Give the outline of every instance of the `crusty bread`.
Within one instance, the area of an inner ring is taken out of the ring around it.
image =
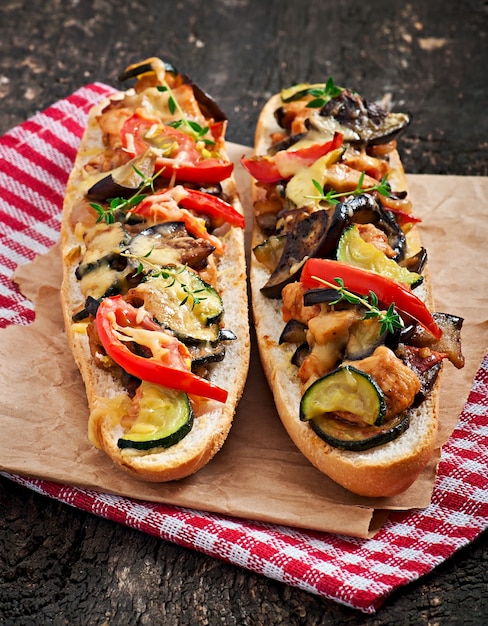
[[[440,377],[428,398],[413,412],[409,429],[395,440],[363,452],[344,451],[329,445],[316,435],[306,422],[299,421],[301,389],[294,365],[290,362],[295,346],[278,342],[283,326],[281,300],[267,299],[260,291],[271,273],[251,254],[250,273],[252,308],[260,356],[267,379],[273,394],[278,414],[288,434],[297,447],[314,466],[347,489],[360,495],[372,497],[393,496],[407,489],[416,479],[432,457],[435,448],[438,416],[438,389]],[[255,155],[267,154],[270,134],[279,130],[273,114],[280,104],[280,95],[276,94],[266,103],[259,116],[255,136]],[[389,179],[395,190],[407,190],[407,182],[398,152],[389,153],[391,171]],[[433,300],[428,272],[424,272],[424,282],[416,292],[432,310]],[[407,235],[409,251],[417,251],[420,247],[420,236],[415,226]],[[253,230],[253,245],[257,245],[264,237],[255,222]],[[261,199],[263,193],[259,186],[252,184],[253,201]]]
[[[85,304],[75,273],[80,257],[81,240],[72,217],[80,199],[95,180],[85,169],[86,162],[102,150],[101,131],[95,119],[107,104],[106,99],[91,110],[86,130],[67,186],[63,211],[61,241],[64,277],[61,290],[61,298],[69,344],[85,384],[90,412],[88,431],[90,441],[107,453],[114,463],[133,476],[142,480],[160,482],[181,479],[201,469],[221,448],[230,430],[237,404],[242,394],[248,371],[250,347],[243,229],[232,227],[222,238],[227,250],[218,261],[218,289],[224,304],[225,326],[234,332],[238,339],[227,342],[225,360],[210,366],[209,380],[228,391],[228,397],[225,403],[209,400],[200,407],[192,429],[181,441],[169,448],[145,452],[119,448],[116,441],[123,433],[118,408],[126,399],[126,389],[109,372],[96,366],[91,355],[85,324],[73,323],[71,316]],[[223,183],[225,193],[237,210],[242,211],[234,182],[231,177]]]

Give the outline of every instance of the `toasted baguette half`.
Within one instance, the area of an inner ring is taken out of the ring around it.
[[[394,440],[362,451],[345,450],[327,443],[314,432],[307,421],[300,421],[300,404],[304,388],[297,375],[298,368],[290,362],[297,345],[279,342],[283,327],[282,300],[266,297],[261,290],[270,277],[271,271],[252,254],[250,264],[252,307],[261,361],[275,401],[277,412],[292,441],[313,465],[340,485],[357,494],[370,497],[384,497],[396,495],[411,486],[433,456],[436,445],[440,372],[429,394],[417,408],[410,410],[410,424],[407,430]],[[284,129],[277,121],[284,105],[282,94],[276,94],[266,103],[259,116],[255,134],[255,157],[270,154],[276,154],[276,149],[269,151]],[[388,163],[388,181],[394,192],[407,192],[407,181],[395,143],[389,146],[386,159]],[[255,215],[253,230],[253,247],[264,241],[269,234],[262,231],[258,214],[266,203],[269,186],[252,181],[252,193]],[[414,292],[433,310],[433,298],[428,268],[423,271],[424,281]],[[406,236],[408,256],[420,250],[421,244],[418,227],[409,225]],[[300,85],[301,90],[308,85]]]
[[[97,364],[87,331],[94,315],[77,322],[76,314],[85,306],[86,297],[76,272],[86,253],[86,237],[95,226],[93,210],[86,195],[96,182],[111,174],[114,168],[98,165],[114,155],[107,147],[107,141],[99,122],[104,111],[120,102],[134,111],[142,105],[146,114],[158,114],[157,106],[164,107],[160,100],[161,92],[156,92],[155,84],[165,84],[165,71],[178,76],[178,72],[158,59],[149,59],[142,63],[136,91],[119,92],[95,106],[89,113],[88,121],[67,186],[63,210],[61,235],[63,274],[61,298],[69,344],[85,385],[90,415],[87,420],[89,441],[105,452],[120,469],[141,480],[159,482],[178,480],[194,473],[208,463],[223,445],[230,430],[237,405],[244,389],[249,363],[250,346],[243,227],[231,226],[212,233],[221,241],[223,252],[218,255],[210,253],[208,266],[212,268],[212,285],[221,297],[224,309],[223,326],[235,335],[235,340],[225,341],[225,357],[220,361],[211,363],[201,375],[227,392],[226,402],[191,396],[195,417],[190,432],[174,445],[143,450],[118,446],[118,441],[128,429],[128,407],[137,382],[133,379],[130,393],[124,378]],[[243,213],[232,174],[212,190],[220,189],[221,196],[238,212]],[[226,160],[225,145],[220,137],[220,158]],[[174,86],[173,95],[177,101],[181,92]],[[165,188],[177,183],[170,180],[164,183]],[[162,184],[158,178],[154,185]],[[188,186],[184,181],[176,184]]]

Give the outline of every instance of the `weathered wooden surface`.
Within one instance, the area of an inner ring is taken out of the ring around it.
[[[488,58],[488,6],[484,0],[411,2],[346,0],[342,2],[314,0],[195,0],[111,2],[107,0],[2,0],[0,7],[0,133],[7,130],[82,85],[96,80],[115,84],[119,69],[146,56],[159,55],[179,65],[220,102],[230,118],[228,137],[233,141],[250,145],[259,108],[270,94],[298,80],[323,80],[330,75],[375,99],[386,97],[415,116],[402,145],[402,156],[409,172],[467,175],[488,175],[488,98],[486,65]],[[49,500],[1,478],[0,487],[0,624],[121,624],[289,624],[488,624],[488,539],[486,533],[431,574],[395,593],[375,617],[370,617],[249,572]]]

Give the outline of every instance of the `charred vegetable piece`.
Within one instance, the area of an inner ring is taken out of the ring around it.
[[[362,194],[351,198],[337,205],[335,211],[330,228],[330,237],[335,239],[335,249],[344,230],[354,223],[371,223],[384,232],[387,236],[389,245],[395,252],[394,260],[399,261],[404,258],[406,250],[406,240],[405,235],[398,224],[392,212],[386,211],[378,200],[369,194]]]
[[[225,346],[223,342],[236,340],[237,336],[229,329],[221,328],[217,342],[201,342],[197,343],[187,342],[186,344],[192,360],[192,371],[195,371],[202,366],[205,366],[211,363],[218,362],[224,359],[226,350]]]
[[[286,324],[281,334],[279,339],[279,343],[295,343],[300,344],[306,342],[306,336],[307,326],[304,324],[294,319],[290,319]]]
[[[193,425],[193,414],[190,402],[187,394],[180,391],[172,390],[149,383],[143,382],[141,395],[139,402],[140,410],[137,419],[130,428],[117,442],[118,447],[123,449],[130,448],[138,450],[151,450],[158,447],[168,448],[182,440],[190,431]]]
[[[304,306],[312,306],[316,304],[329,303],[337,301],[337,290],[330,288],[317,288],[315,289],[311,289],[305,292],[304,297]]]
[[[381,389],[370,375],[350,365],[344,365],[323,376],[310,385],[302,397],[300,405],[300,420],[305,421],[314,420],[330,413],[339,414],[349,421],[356,425],[382,425],[385,416],[386,408],[385,398]]]
[[[85,238],[85,243],[86,249],[83,258],[76,271],[76,277],[80,279],[87,274],[97,269],[102,265],[110,265],[120,254],[130,240],[130,234],[118,223],[108,225],[102,224],[98,225],[89,238]],[[125,267],[126,262],[122,263]]]
[[[462,353],[461,338],[461,330],[464,322],[463,318],[454,315],[438,312],[434,312],[433,317],[438,326],[442,329],[442,337],[437,341],[419,325],[416,326],[413,333],[409,337],[408,343],[416,347],[426,347],[445,354],[455,367],[459,369],[464,366],[465,360]]]
[[[282,255],[286,241],[286,235],[281,235],[279,236],[273,235],[253,248],[253,252],[257,260],[265,266],[269,271],[274,271]]]
[[[173,65],[167,62],[163,62],[165,72],[172,74],[177,83],[182,84],[189,84],[193,88],[193,92],[203,114],[207,117],[212,118],[216,121],[225,121],[227,117],[214,100],[204,91],[187,75],[182,73]],[[119,79],[122,83],[127,80],[140,77],[144,74],[156,73],[157,68],[154,63],[161,64],[160,60],[150,58],[138,64],[132,65],[119,75]]]
[[[355,321],[350,328],[348,341],[346,345],[344,357],[345,360],[360,360],[372,354],[377,347],[385,342],[388,332],[381,332],[381,324],[377,319],[372,318]]]
[[[288,136],[270,146],[267,151],[267,155],[271,156],[282,150],[286,150],[292,146],[305,137],[307,133],[303,132]]]
[[[378,200],[367,194],[362,194],[337,205],[334,210],[320,210],[310,213],[305,209],[298,209],[287,214],[286,219],[288,232],[280,259],[269,279],[262,289],[262,293],[268,298],[279,298],[283,288],[287,283],[298,279],[305,259],[314,257],[329,258],[335,257],[338,244],[345,229],[355,221],[362,222],[372,222],[387,235],[389,244],[396,253],[395,261],[404,257],[406,246],[405,236],[391,213],[384,211]],[[266,259],[266,246],[261,252]]]
[[[120,73],[118,79],[122,82],[134,78],[138,78],[144,74],[154,73],[155,70],[154,63],[157,59],[150,58],[139,63],[128,66],[124,71]],[[174,74],[175,76],[179,74],[179,72],[175,66],[168,62],[157,60],[159,64],[163,64],[165,71]]]
[[[387,143],[395,138],[409,126],[411,119],[411,115],[406,113],[396,113],[388,111],[376,103],[370,102],[363,98],[358,94],[347,89],[342,89],[339,95],[329,100],[320,110],[320,116],[325,117],[332,117],[343,125],[352,129],[359,135],[361,143],[371,145]]]
[[[219,322],[223,314],[223,303],[216,290],[190,269],[184,266],[165,266],[153,276],[130,292],[130,299],[137,303],[139,298],[144,303],[144,307],[160,325],[171,330],[177,338],[184,342],[216,342],[219,338],[220,329]]]
[[[157,265],[162,266],[172,264],[178,264],[187,265],[195,269],[200,269],[206,265],[207,258],[215,249],[208,240],[190,236],[183,222],[164,222],[153,226],[142,231],[133,238],[127,251],[144,265],[145,258],[151,266]]]
[[[387,443],[394,440],[408,429],[410,422],[410,413],[407,411],[380,426],[373,426],[361,427],[336,418],[332,415],[324,415],[316,418],[310,421],[310,426],[315,433],[328,444],[339,449],[358,452],[364,451]]]
[[[86,299],[84,308],[74,314],[72,317],[73,322],[78,322],[82,321],[86,319],[91,315],[96,316],[96,313],[100,304],[100,300],[96,299],[89,295],[87,299]]]
[[[92,201],[103,202],[116,197],[127,198],[134,194],[144,183],[144,179],[150,178],[154,174],[157,155],[152,149],[148,149],[147,151],[131,160],[127,163],[111,171],[111,173],[96,182],[88,191],[86,195],[87,199]]]
[[[297,348],[293,354],[291,359],[291,363],[297,367],[300,367],[304,360],[310,353],[310,347],[308,343],[304,342],[305,343],[300,344]]]
[[[130,235],[119,222],[111,224],[98,224],[96,229],[94,229],[91,236],[85,240],[86,250],[81,262],[75,272],[76,277],[80,282],[80,288],[85,298],[91,296],[97,299],[107,295],[114,295],[118,293],[124,293],[139,282],[140,278],[135,276],[136,272],[128,263],[128,259],[122,255],[130,240]]]
[[[400,264],[411,272],[414,272],[418,274],[421,274],[427,262],[427,258],[428,254],[426,249],[422,247],[416,254],[404,259]]]
[[[414,404],[418,404],[430,394],[442,368],[442,361],[445,356],[444,354],[428,350],[424,355],[422,349],[407,345],[401,344],[396,349],[395,354],[411,369],[415,372],[420,382],[420,388]]]
[[[387,257],[385,253],[374,245],[364,240],[361,236],[357,225],[352,225],[345,230],[340,239],[337,250],[337,260],[352,265],[373,271],[388,277],[401,283],[415,287],[422,283],[423,277],[419,274],[410,271],[406,268],[401,266],[392,259]]]
[[[317,211],[311,214],[303,211],[297,211],[293,217],[290,232],[287,236],[283,251],[278,264],[266,283],[261,289],[262,293],[268,298],[280,298],[283,287],[290,282],[298,278],[302,267],[307,258],[315,256],[322,247],[326,238],[329,222],[329,215],[327,211]]]
[[[220,342],[216,344],[211,342],[202,342],[193,345],[191,344],[187,345],[192,362],[192,371],[196,370],[200,367],[212,363],[222,361],[225,356],[225,346]]]

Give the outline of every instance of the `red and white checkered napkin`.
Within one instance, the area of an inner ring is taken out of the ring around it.
[[[364,540],[231,518],[199,511],[145,502],[3,473],[7,477],[38,492],[81,509],[237,565],[285,583],[373,614],[393,590],[425,574],[472,540],[488,526],[488,355],[482,362],[458,425],[444,450],[431,506],[422,511],[395,512],[374,539]],[[50,107],[0,138],[0,328],[12,323],[26,324],[32,321],[34,314],[32,307],[9,280],[15,267],[46,251],[57,241],[64,188],[90,106],[102,96],[113,91],[105,85],[93,83]]]

